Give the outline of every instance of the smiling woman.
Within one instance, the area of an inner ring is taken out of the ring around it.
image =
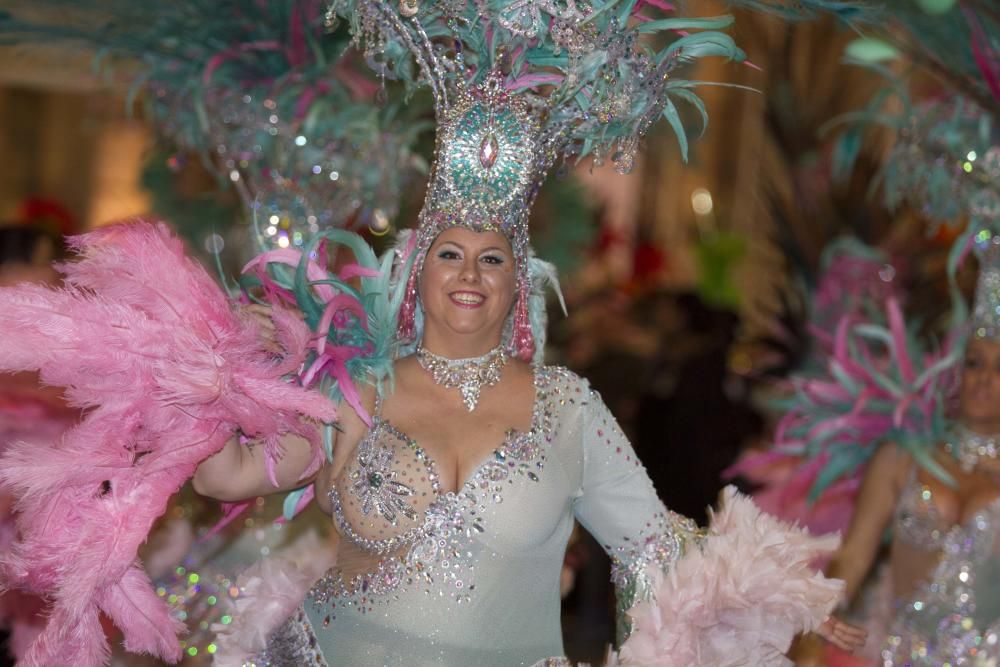
[[[624,638],[631,629],[624,612],[631,609],[638,625],[621,652],[626,664],[680,666],[740,664],[779,665],[795,632],[817,630],[846,648],[856,645],[864,633],[837,622],[824,622],[839,594],[840,584],[817,575],[810,563],[834,544],[765,519],[745,500],[727,494],[727,507],[707,536],[690,520],[666,509],[609,409],[586,381],[565,369],[542,365],[545,336],[544,286],[554,272],[531,251],[528,228],[530,205],[577,121],[577,101],[590,97],[573,88],[571,109],[540,109],[541,101],[521,92],[498,62],[473,77],[438,83],[455,89],[437,97],[439,129],[436,158],[416,231],[400,235],[393,278],[400,292],[391,384],[360,391],[363,410],[340,409],[333,455],[315,477],[315,495],[338,531],[336,561],[256,660],[264,664],[455,666],[566,665],[560,627],[560,573],[568,539],[576,521],[594,536],[611,557]],[[233,486],[262,493],[268,483],[261,457],[246,456],[234,439],[221,454],[203,463],[195,479],[204,493],[231,498]],[[622,72],[649,72],[654,65],[613,37]],[[306,461],[288,445],[287,454],[275,467],[278,481],[299,479]],[[595,26],[569,8],[555,23],[580,21],[580,36],[590,35]],[[440,11],[489,11],[493,3],[440,4]],[[652,97],[621,104],[624,109],[664,110]],[[688,573],[681,582],[660,579],[657,573],[672,567]],[[361,3],[376,24],[387,6]],[[616,161],[635,148],[625,140]],[[684,589],[657,593],[657,585]],[[580,45],[588,53],[606,46]],[[427,35],[406,36],[411,45]],[[466,71],[461,64],[440,71]]]
[[[981,338],[972,340],[967,349],[963,366],[961,387],[959,393],[959,408],[964,423],[970,430],[981,433],[1000,433],[1000,341]]]
[[[478,232],[460,227],[454,227],[444,231],[435,239],[425,259],[419,282],[418,294],[424,309],[425,329],[421,349],[451,358],[478,357],[499,346],[504,326],[513,305],[516,286],[515,263],[510,243],[501,233],[494,231]]]
[[[567,542],[576,521],[592,534],[611,556],[620,609],[646,620],[623,650],[624,664],[681,666],[737,664],[778,665],[794,633],[816,629],[848,649],[864,634],[846,625],[823,622],[837,598],[841,585],[816,574],[809,563],[833,544],[766,521],[730,493],[722,525],[706,536],[692,521],[668,510],[657,496],[647,475],[610,411],[585,380],[565,369],[541,364],[545,333],[543,285],[550,271],[530,250],[525,199],[536,165],[517,158],[519,135],[491,141],[492,134],[509,129],[533,131],[516,99],[494,73],[455,110],[459,129],[480,123],[481,142],[447,144],[454,128],[446,127],[417,230],[400,238],[394,278],[402,290],[392,388],[361,390],[362,410],[341,409],[332,459],[315,476],[315,495],[339,534],[335,565],[312,587],[303,606],[274,634],[256,662],[266,664],[457,666],[566,665],[560,629],[560,573]],[[196,477],[202,492],[230,497],[233,485],[262,490],[267,483],[262,461],[245,456],[234,439],[220,455],[203,463]],[[753,591],[737,581],[738,593],[710,582],[736,558],[747,568],[775,573],[775,581],[755,575]],[[662,593],[655,611],[634,607],[657,596],[658,572],[681,564],[693,583],[681,582],[682,594]],[[276,464],[278,481],[296,479],[306,463],[289,445],[288,455]],[[668,607],[678,598],[688,607],[684,613]],[[768,604],[746,604],[759,594]],[[767,633],[744,630],[769,624]],[[734,664],[734,653],[752,658]],[[630,629],[622,612],[623,636]]]

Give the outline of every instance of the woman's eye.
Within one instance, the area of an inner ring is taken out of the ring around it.
[[[438,252],[438,258],[448,260],[457,259],[461,256],[455,251],[446,249]]]
[[[492,255],[485,255],[480,259],[484,262],[488,264],[501,265],[505,262],[505,258],[500,256]]]

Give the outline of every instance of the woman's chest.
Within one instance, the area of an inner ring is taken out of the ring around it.
[[[897,537],[909,546],[930,550],[940,548],[949,533],[977,526],[977,519],[994,508],[1000,500],[1000,489],[992,479],[985,475],[964,473],[949,465],[945,469],[954,481],[953,485],[923,470],[912,470],[902,490],[896,513]]]
[[[456,492],[444,492],[437,477],[435,461],[412,440],[385,423],[377,424],[339,475],[329,492],[335,526],[341,537],[337,564],[313,590],[313,601],[321,606],[329,602],[365,610],[422,591],[433,596],[462,601],[483,597],[482,578],[495,584],[498,578],[519,581],[519,573],[558,570],[572,526],[572,486],[535,433],[525,433],[507,440],[482,462]]]
[[[536,548],[549,540],[568,516],[573,488],[569,477],[554,462],[543,423],[526,432],[510,431],[498,446],[479,455],[479,459],[450,490],[443,477],[440,462],[411,437],[379,417],[338,474],[328,494],[338,532],[358,546],[376,554],[389,554],[428,538],[440,525],[444,516],[459,531],[496,550],[513,551]]]

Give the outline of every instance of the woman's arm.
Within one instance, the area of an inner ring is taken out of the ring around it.
[[[219,452],[201,463],[197,469],[192,481],[196,493],[227,502],[233,502],[301,487],[315,478],[315,474],[305,478],[300,477],[312,459],[312,447],[308,440],[297,435],[289,434],[279,439],[284,454],[275,462],[274,469],[278,486],[274,486],[268,478],[263,447],[241,444],[238,437],[234,435]]]
[[[301,477],[312,459],[311,445],[306,439],[294,434],[285,435],[279,440],[283,454],[275,463],[274,468],[278,486],[273,485],[267,475],[263,447],[241,444],[237,435],[230,439],[222,450],[200,464],[192,481],[196,492],[222,501],[229,502],[295,489],[318,479],[317,498],[320,506],[327,514],[331,511],[326,493],[334,479],[366,432],[368,426],[349,405],[343,402],[338,405],[338,421],[332,432],[334,459],[321,467],[319,471],[305,478]],[[361,402],[371,415],[374,410],[376,389],[373,385],[365,384],[359,390]]]
[[[312,481],[317,476],[300,477],[312,460],[313,452],[310,442],[299,435],[287,434],[279,439],[282,456],[274,463],[274,471],[278,486],[274,485],[268,477],[263,448],[252,443],[248,445],[242,444],[238,435],[231,437],[221,451],[199,464],[191,483],[197,493],[225,502],[233,502],[298,488]],[[261,333],[261,342],[264,348],[280,354],[282,350],[276,339],[271,307],[262,305],[247,305],[241,307],[243,313],[256,321]]]
[[[882,542],[885,530],[892,518],[906,472],[910,463],[907,456],[893,443],[887,443],[879,448],[868,465],[856,503],[850,526],[841,546],[832,558],[826,569],[827,576],[843,580],[845,584],[845,600],[853,599],[872,567]],[[807,667],[825,664],[825,649],[820,642],[807,635],[799,642],[795,652],[796,666]],[[844,649],[841,639],[851,628],[832,616],[825,624],[816,630],[817,634]]]
[[[838,621],[823,623],[842,591],[842,585],[815,572],[808,564],[835,547],[835,539],[814,536],[762,514],[749,500],[728,489],[707,533],[698,529],[692,521],[665,510],[623,433],[597,394],[581,392],[583,463],[581,490],[572,503],[577,517],[612,556],[621,612],[626,610],[635,626],[622,625],[622,638],[636,628],[622,647],[622,657],[646,664],[682,664],[721,664],[739,655],[749,664],[778,664],[768,661],[786,651],[796,633],[818,629],[824,637],[851,651],[863,642],[865,632]],[[670,576],[657,577],[656,569],[674,571]],[[769,627],[767,634],[752,628]]]
[[[861,487],[850,526],[842,544],[827,567],[827,576],[845,580],[845,597],[849,600],[853,598],[873,565],[887,527],[892,518],[902,486],[902,481],[910,463],[908,457],[892,442],[879,447],[868,466]]]

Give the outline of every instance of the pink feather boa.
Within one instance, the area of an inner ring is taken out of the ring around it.
[[[322,459],[315,430],[303,425],[302,416],[328,422],[335,419],[335,406],[326,398],[282,379],[302,366],[310,332],[294,316],[277,313],[278,339],[287,353],[280,359],[261,349],[258,325],[232,308],[228,298],[201,266],[184,255],[182,244],[163,225],[140,222],[109,227],[71,239],[80,261],[59,267],[67,283],[61,290],[26,284],[0,290],[0,371],[38,371],[44,383],[64,387],[68,403],[86,411],[83,420],[58,440],[41,445],[11,445],[0,459],[0,487],[17,497],[19,539],[0,561],[2,585],[38,593],[51,600],[47,625],[22,660],[24,666],[100,665],[109,657],[100,618],[102,612],[123,631],[125,649],[176,662],[182,655],[176,636],[183,628],[152,590],[147,575],[137,563],[137,550],[172,494],[194,473],[198,463],[219,450],[236,429],[273,443],[284,433],[299,433],[315,442],[314,469]]]
[[[718,512],[713,515],[708,535],[698,549],[689,550],[664,576],[656,569],[654,601],[638,603],[629,613],[635,629],[623,645],[618,658],[621,664],[636,667],[776,667],[792,664],[784,655],[796,633],[813,631],[825,620],[841,597],[843,582],[826,578],[811,566],[817,558],[838,548],[837,536],[813,537],[805,530],[789,526],[760,511],[750,500],[727,486]]]
[[[214,624],[210,627],[216,634],[215,642],[218,647],[213,660],[213,667],[242,667],[247,659],[265,650],[270,635],[282,625],[303,602],[310,588],[335,562],[333,546],[310,532],[275,556],[258,561],[245,570],[236,580],[240,593],[233,603],[232,621],[229,625]]]

